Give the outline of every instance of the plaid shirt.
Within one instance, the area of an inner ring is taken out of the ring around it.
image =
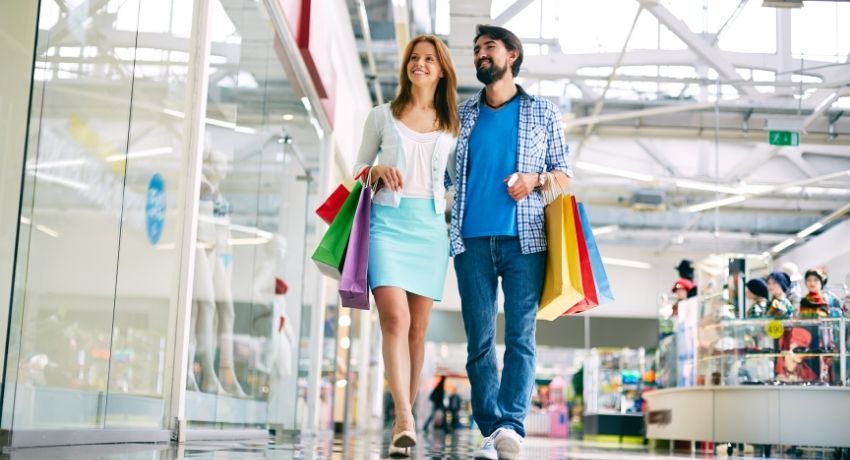
[[[517,171],[525,173],[539,173],[557,170],[565,173],[570,177],[574,176],[568,161],[569,149],[564,137],[560,112],[557,106],[548,100],[528,94],[517,84],[520,100],[520,108],[517,153]],[[465,251],[461,230],[466,206],[476,204],[467,202],[468,159],[469,141],[473,129],[478,119],[481,101],[485,98],[483,88],[477,96],[463,102],[458,109],[461,126],[457,146],[455,161],[451,173],[447,172],[446,183],[454,182],[455,191],[450,232],[450,255],[455,256]],[[517,203],[517,224],[522,253],[527,254],[545,251],[547,247],[544,225],[544,204],[539,190],[535,190],[526,198]]]

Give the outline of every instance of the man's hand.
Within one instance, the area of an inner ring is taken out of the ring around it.
[[[538,174],[534,173],[514,173],[517,175],[517,179],[512,185],[508,187],[508,193],[515,201],[519,202],[528,196],[538,184]],[[503,181],[507,184],[509,181],[511,176],[509,176]]]

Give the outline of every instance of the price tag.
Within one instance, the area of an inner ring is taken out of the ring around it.
[[[774,339],[778,339],[783,336],[784,332],[784,327],[780,321],[776,320],[772,320],[767,324],[765,328],[768,336]]]

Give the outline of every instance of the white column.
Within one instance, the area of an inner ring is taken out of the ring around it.
[[[791,35],[791,9],[776,8],[776,51],[778,58],[777,74],[776,81],[791,81],[791,73],[785,73],[792,70]]]
[[[189,73],[184,107],[186,115],[184,128],[186,133],[181,160],[181,168],[187,175],[180,210],[183,220],[177,239],[180,252],[180,264],[179,275],[176,281],[178,293],[177,299],[175,337],[173,348],[167,351],[173,358],[170,397],[167,401],[168,427],[172,432],[172,440],[181,443],[185,442],[186,421],[185,414],[186,389],[193,289],[194,266],[196,246],[199,197],[208,91],[208,68],[210,52],[209,19],[209,0],[195,0],[193,11],[193,24],[190,41]]]

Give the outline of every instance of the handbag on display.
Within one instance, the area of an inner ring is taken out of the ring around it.
[[[360,192],[351,230],[338,289],[341,300],[342,306],[366,310],[370,310],[369,292],[367,279],[369,251],[371,205],[372,199],[371,174]]]
[[[321,273],[333,279],[340,279],[343,268],[345,256],[357,206],[359,201],[362,185],[358,180],[352,188],[351,192],[345,201],[324,235],[312,256]]]

